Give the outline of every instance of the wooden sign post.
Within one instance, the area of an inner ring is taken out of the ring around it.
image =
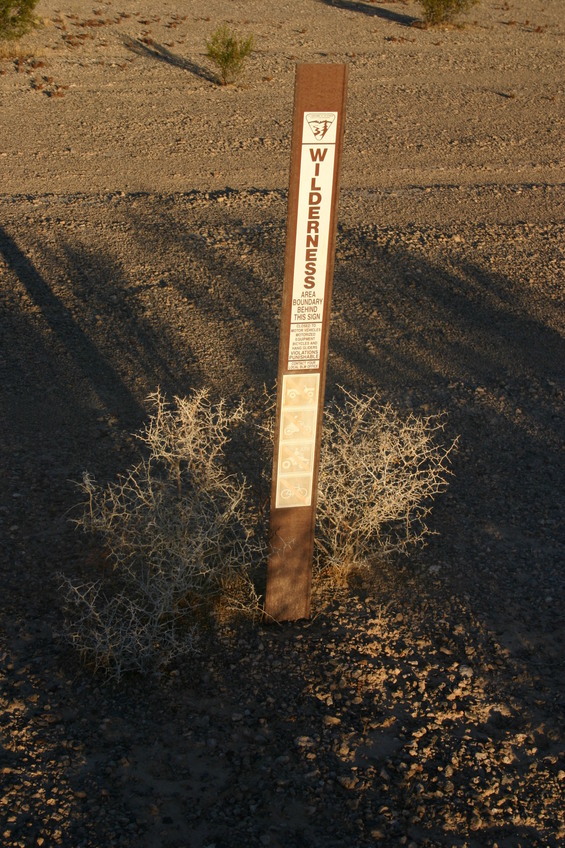
[[[345,65],[297,65],[295,92],[283,296],[278,374],[278,382],[265,613],[276,621],[309,617],[315,517],[333,275],[339,180],[344,125],[347,70]]]

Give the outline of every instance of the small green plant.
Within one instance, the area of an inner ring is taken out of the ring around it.
[[[455,17],[468,11],[472,6],[477,4],[480,0],[420,0],[423,11],[425,23],[431,26],[439,25],[451,22]]]
[[[212,35],[206,43],[207,51],[206,55],[214,64],[218,68],[219,74],[218,80],[221,85],[226,85],[234,82],[241,73],[246,59],[252,52],[254,47],[254,39],[252,34],[245,39],[238,39],[235,33],[224,23]]]
[[[18,39],[35,26],[35,21],[34,10],[39,0],[0,0],[0,40]]]

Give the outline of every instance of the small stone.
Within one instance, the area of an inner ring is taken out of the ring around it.
[[[344,788],[348,790],[354,789],[358,782],[356,777],[349,775],[342,775],[337,778],[338,783]]]
[[[300,736],[295,739],[295,743],[296,747],[301,748],[307,748],[314,747],[314,741],[311,737],[307,736]]]
[[[473,815],[471,819],[470,825],[470,829],[473,831],[477,831],[481,828],[483,823],[481,818],[477,815]]]

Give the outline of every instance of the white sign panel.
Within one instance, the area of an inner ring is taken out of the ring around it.
[[[337,112],[305,112],[303,118],[303,123],[293,281],[288,370],[303,371],[320,368],[322,327],[329,245],[337,123]]]
[[[277,508],[301,506],[309,506],[312,501],[312,492],[320,378],[318,373],[283,375],[282,398],[278,460],[276,503]]]

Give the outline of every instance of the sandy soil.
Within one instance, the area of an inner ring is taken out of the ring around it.
[[[518,0],[475,6],[462,29],[422,30],[418,4],[318,0],[88,3],[40,1],[44,25],[13,48],[0,45],[0,556],[1,771],[0,832],[5,846],[167,846],[179,848],[258,846],[556,846],[565,839],[564,534],[564,308],[563,24],[560,0]],[[379,392],[401,410],[447,413],[447,437],[461,436],[453,483],[433,512],[438,537],[410,560],[383,566],[368,594],[340,599],[311,622],[236,632],[159,680],[129,681],[118,690],[89,674],[59,639],[63,617],[54,573],[89,576],[101,565],[67,519],[78,497],[72,483],[86,467],[101,480],[111,479],[137,455],[131,433],[145,421],[149,391],[183,395],[198,386],[255,404],[276,374],[294,67],[303,62],[348,62],[350,72],[328,385]],[[257,50],[237,86],[217,87],[205,57],[205,40],[222,20],[256,37]]]

